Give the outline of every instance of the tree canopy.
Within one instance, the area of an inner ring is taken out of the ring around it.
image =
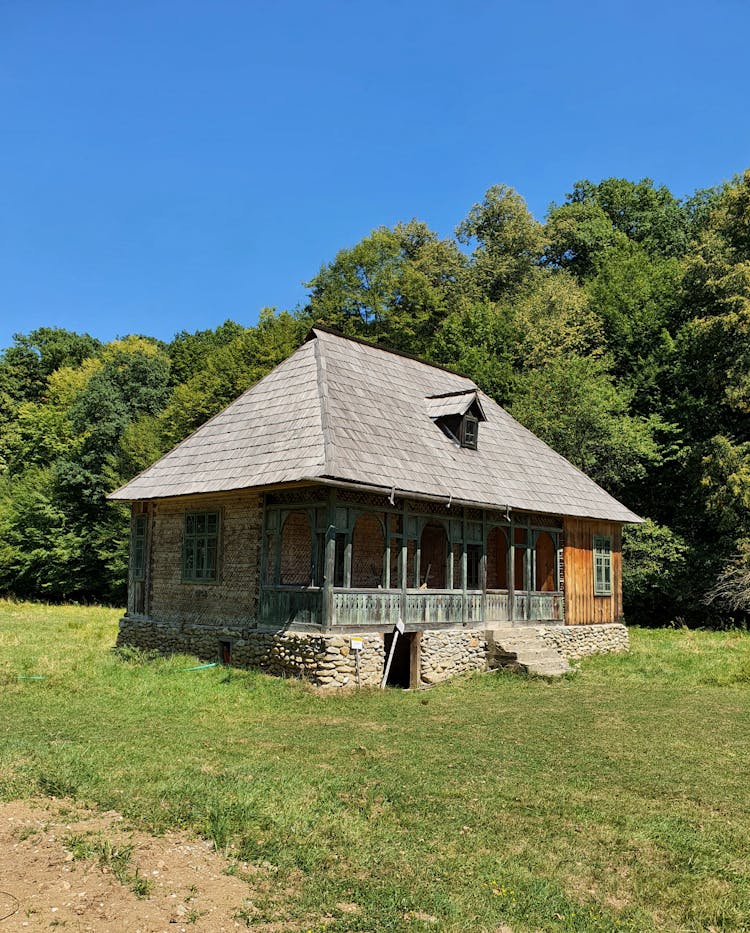
[[[542,222],[533,217],[521,195],[506,185],[493,185],[457,224],[454,236],[444,238],[417,219],[374,230],[357,244],[341,249],[308,283],[308,299],[295,310],[264,309],[255,327],[228,320],[216,329],[178,333],[168,344],[136,334],[105,344],[88,335],[51,327],[19,335],[0,355],[0,592],[44,599],[123,600],[128,522],[125,508],[106,503],[105,494],[152,462],[289,355],[316,322],[466,373],[529,428],[648,521],[626,531],[625,611],[641,623],[729,624],[750,612],[750,208],[750,171],[682,200],[649,179],[578,180]]]

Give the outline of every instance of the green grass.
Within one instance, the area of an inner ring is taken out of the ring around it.
[[[155,832],[180,826],[209,838],[227,855],[229,868],[255,886],[249,925],[288,921],[310,930],[590,930],[750,930],[750,638],[746,634],[631,630],[632,653],[586,660],[578,674],[555,683],[500,674],[475,676],[422,692],[378,691],[324,695],[295,682],[220,667],[185,673],[194,657],[150,658],[133,651],[125,659],[112,652],[118,614],[113,610],[0,603],[0,795],[7,799],[43,794],[73,797],[89,805],[120,810],[132,823]]]

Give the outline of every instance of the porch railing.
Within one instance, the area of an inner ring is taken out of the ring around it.
[[[469,591],[466,595],[456,590],[408,590],[405,595],[402,590],[357,590],[335,588],[332,595],[332,625],[337,626],[393,625],[400,618],[408,625],[459,624],[464,621],[471,623],[506,621],[510,619],[510,596],[506,593]],[[263,587],[260,598],[260,620],[262,624],[277,625],[302,624],[324,626],[322,589],[318,588],[284,587]],[[513,620],[563,621],[563,602],[561,593],[515,593],[513,599]]]
[[[277,587],[275,588],[263,588],[260,595],[259,608],[260,621],[264,624],[275,625],[306,624],[323,626],[324,622],[322,608],[322,592],[319,588]]]
[[[373,624],[394,625],[402,614],[402,590],[379,590],[366,592],[351,590],[333,590],[333,624],[351,626]]]
[[[522,621],[526,620],[535,621],[563,621],[563,599],[561,593],[546,593],[524,592],[514,594],[514,620]]]

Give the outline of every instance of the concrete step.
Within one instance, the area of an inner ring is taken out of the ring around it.
[[[555,649],[547,644],[536,631],[527,627],[499,626],[490,626],[486,631],[486,638],[488,646],[488,664],[491,669],[502,668],[517,671],[522,671],[543,676],[560,676],[572,670],[567,660]]]

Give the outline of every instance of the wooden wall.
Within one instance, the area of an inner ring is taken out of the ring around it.
[[[564,569],[565,621],[568,625],[618,622],[622,622],[622,577],[621,524],[583,519],[566,518],[564,522]],[[612,540],[612,596],[594,596],[593,538],[594,534],[609,535]]]

